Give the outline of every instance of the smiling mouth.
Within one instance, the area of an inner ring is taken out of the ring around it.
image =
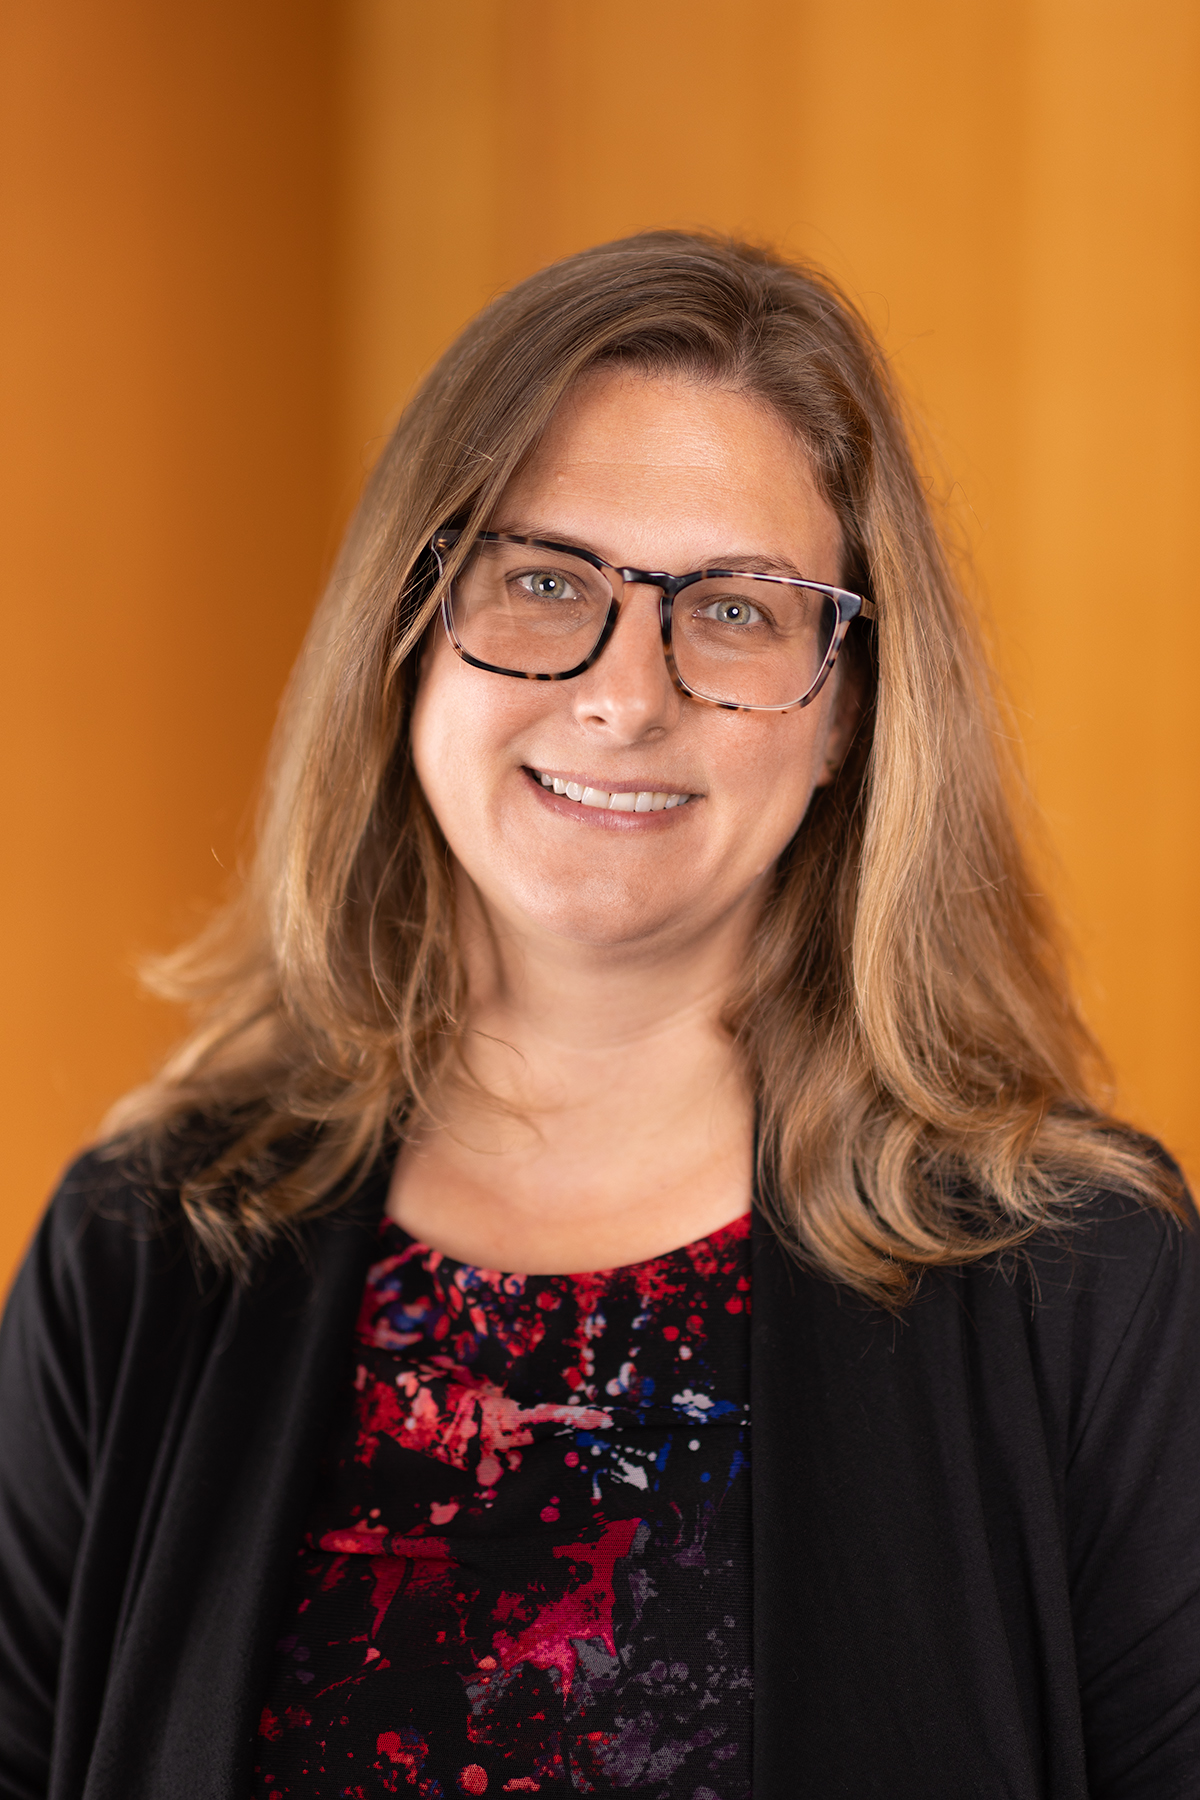
[[[544,788],[582,806],[617,812],[636,813],[658,812],[683,806],[698,796],[686,793],[651,790],[612,791],[578,782],[530,767],[526,772]]]

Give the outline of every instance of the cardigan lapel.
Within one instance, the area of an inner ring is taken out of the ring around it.
[[[1020,1567],[1029,1552],[991,1505],[977,1438],[970,1277],[932,1278],[899,1320],[796,1265],[756,1214],[751,1384],[755,1642],[755,1799],[927,1800],[932,1794],[1027,1800],[1052,1792],[1056,1800],[1085,1799],[1086,1782],[1077,1720],[1061,1723],[1057,1779],[1045,1786],[1038,1719],[1032,1719],[1004,1625],[1013,1602],[998,1592],[998,1579],[1034,1587]],[[1019,1302],[1004,1282],[990,1281],[988,1303],[1019,1313]],[[1041,1618],[1041,1638],[1054,1635]]]

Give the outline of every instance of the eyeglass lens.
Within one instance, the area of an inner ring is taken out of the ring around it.
[[[834,599],[818,591],[747,575],[693,582],[678,594],[673,608],[672,651],[681,680],[700,696],[740,706],[767,707],[789,705],[803,698],[820,677],[839,621]],[[458,642],[469,655],[497,667],[537,675],[561,674],[587,661],[600,638],[615,594],[607,574],[583,560],[529,545],[479,542],[453,583],[451,610]]]

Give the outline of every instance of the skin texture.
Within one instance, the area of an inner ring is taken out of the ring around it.
[[[460,661],[439,628],[426,649],[411,730],[415,768],[455,859],[471,997],[468,1079],[446,1083],[435,1121],[403,1149],[393,1181],[388,1211],[413,1234],[456,1258],[508,1271],[568,1272],[638,1261],[701,1237],[746,1210],[750,1198],[753,1104],[719,1015],[750,943],[769,872],[845,751],[857,712],[837,670],[811,705],[784,713],[733,713],[694,701],[673,687],[661,650],[655,588],[635,587],[599,663],[572,682],[536,685],[478,671]],[[531,458],[504,491],[492,528],[578,543],[614,563],[682,572],[707,565],[786,566],[817,581],[840,579],[837,519],[815,488],[804,453],[786,424],[760,402],[716,386],[609,370],[587,376],[560,407]],[[527,773],[530,768],[613,791],[648,789],[694,795],[685,807],[646,815],[599,812],[550,795]]]

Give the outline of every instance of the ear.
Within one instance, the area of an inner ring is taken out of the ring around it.
[[[815,785],[819,787],[829,785],[835,779],[856,732],[861,716],[861,686],[858,672],[849,659],[839,659],[835,664],[828,685],[834,690],[830,699],[822,768]]]

